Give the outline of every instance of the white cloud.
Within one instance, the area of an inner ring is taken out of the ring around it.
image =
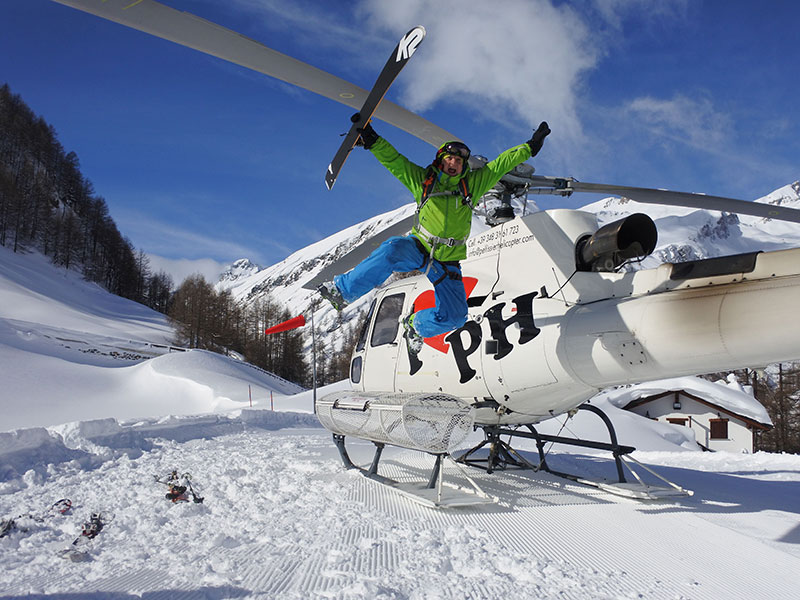
[[[263,30],[291,31],[296,38],[309,41],[305,50],[312,55],[316,53],[326,54],[331,49],[348,54],[348,65],[356,64],[361,66],[370,64],[372,57],[364,55],[363,47],[380,42],[380,37],[362,27],[354,19],[349,6],[345,3],[327,4],[322,7],[314,0],[294,0],[290,3],[283,0],[230,0],[227,4],[232,10],[248,12],[259,26],[255,28],[263,37]],[[219,4],[218,0],[212,0],[213,5]],[[325,69],[324,64],[314,65]],[[268,40],[260,40],[270,45]]]
[[[650,97],[637,98],[628,104],[625,111],[656,136],[680,143],[708,152],[716,152],[728,145],[733,133],[732,120],[730,116],[716,109],[711,100],[707,98],[693,98],[678,94],[669,99],[662,99]]]
[[[606,23],[617,30],[623,28],[623,19],[632,14],[641,14],[653,19],[669,18],[686,15],[689,0],[593,0],[594,7]]]
[[[199,274],[203,276],[205,280],[213,284],[217,282],[220,275],[227,266],[227,265],[209,258],[195,259],[173,259],[167,258],[154,254],[147,254],[151,272],[156,273],[163,271],[172,277],[175,287],[177,287],[188,277],[192,275]]]
[[[415,112],[458,105],[485,119],[517,130],[524,125],[533,129],[544,119],[558,135],[557,143],[551,142],[550,152],[566,157],[580,155],[589,144],[584,129],[589,91],[587,76],[599,68],[603,57],[619,48],[625,27],[685,18],[689,0],[593,0],[577,3],[548,0],[504,0],[500,3],[472,0],[406,0],[399,2],[364,0],[344,5],[337,13],[304,0],[288,4],[273,0],[235,0],[235,5],[262,19],[266,16],[271,26],[288,26],[311,35],[315,45],[330,46],[351,54],[357,63],[360,56],[373,60],[376,43],[389,44],[415,25],[422,24],[427,30],[426,41],[395,87],[405,91],[400,103]]]
[[[254,249],[226,238],[222,230],[216,238],[155,219],[136,210],[127,210],[121,208],[115,211],[115,218],[122,232],[129,238],[137,249],[141,249],[150,255],[180,256],[191,262],[204,260],[215,261],[219,259],[231,263],[240,258],[249,257],[255,261],[262,261],[263,248]],[[272,239],[264,239],[263,244],[282,254],[288,253],[288,249]]]
[[[409,0],[388,3],[377,0],[366,0],[360,5],[371,26],[390,30],[399,36],[412,25],[423,24],[427,31],[424,46],[404,73],[405,95],[404,102],[413,110],[424,110],[439,104],[459,104],[476,110],[486,117],[499,122],[521,120],[533,128],[543,119],[558,127],[560,134],[575,138],[581,136],[576,104],[581,75],[594,67],[598,59],[598,51],[591,39],[591,32],[582,18],[564,4],[556,7],[547,0],[506,0],[501,3]]]

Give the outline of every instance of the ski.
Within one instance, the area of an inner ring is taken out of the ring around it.
[[[426,33],[424,27],[418,25],[403,36],[384,66],[360,111],[351,118],[352,124],[329,166],[325,176],[325,182],[328,189],[332,189],[340,171],[359,138],[357,130],[367,124],[380,104],[389,88],[422,41]]]
[[[84,549],[104,528],[113,519],[113,515],[109,513],[92,513],[89,518],[82,526],[82,533],[72,542],[71,546],[58,552],[58,556],[73,562],[84,562],[90,560],[91,557],[88,549]]]

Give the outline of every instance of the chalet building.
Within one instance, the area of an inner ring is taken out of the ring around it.
[[[705,450],[715,451],[720,450],[752,453],[757,447],[757,434],[772,429],[772,425],[768,423],[761,423],[750,417],[735,413],[730,409],[682,390],[672,390],[634,400],[621,408],[651,419],[679,426],[689,427],[694,433],[696,442]]]

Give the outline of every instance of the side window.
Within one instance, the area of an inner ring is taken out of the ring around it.
[[[376,318],[371,340],[371,346],[374,347],[392,343],[396,339],[399,327],[399,322],[402,312],[405,294],[401,293],[385,297],[381,302]]]
[[[367,315],[361,330],[355,350],[358,352],[363,350],[366,344],[368,330],[375,308],[376,302],[374,299],[371,304]]]
[[[362,356],[358,356],[353,359],[351,365],[351,369],[350,376],[351,382],[355,384],[359,383],[361,379],[362,369]]]

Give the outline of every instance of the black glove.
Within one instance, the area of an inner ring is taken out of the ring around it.
[[[531,151],[531,157],[535,157],[542,148],[545,137],[551,133],[551,131],[547,123],[543,121],[527,142]]]
[[[372,146],[378,140],[379,136],[368,121],[364,126],[355,130],[360,134],[360,138],[356,142],[356,146],[362,146],[366,149],[369,150]],[[355,113],[351,118],[354,123],[361,119],[359,113]]]

